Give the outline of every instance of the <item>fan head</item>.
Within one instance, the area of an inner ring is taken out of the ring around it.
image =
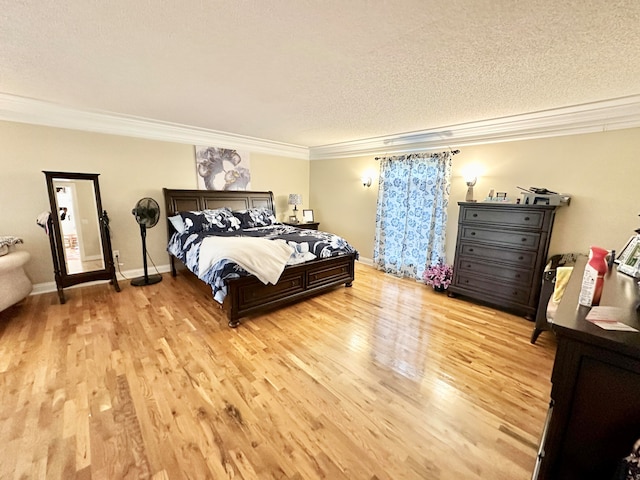
[[[144,225],[147,229],[155,226],[158,222],[160,214],[160,208],[157,202],[153,199],[149,197],[145,197],[138,201],[132,211],[132,213],[135,217],[137,222],[141,225]]]

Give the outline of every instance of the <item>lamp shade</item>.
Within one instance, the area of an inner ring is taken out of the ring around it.
[[[302,195],[300,194],[289,194],[288,203],[290,205],[301,205],[302,203]]]

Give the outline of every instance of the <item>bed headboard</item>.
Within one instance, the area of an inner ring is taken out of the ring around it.
[[[270,191],[235,191],[213,190],[189,190],[173,189],[163,188],[167,216],[171,216],[180,211],[196,211],[226,207],[233,211],[243,210],[251,208],[269,208],[275,216],[275,210],[273,200],[273,193]]]
[[[266,208],[271,210],[275,216],[275,208],[273,200],[273,193],[270,191],[237,191],[215,190],[193,190],[173,189],[163,188],[166,212],[167,217],[172,216],[181,211],[198,211],[226,207],[233,211],[243,210],[251,208]],[[169,237],[174,232],[169,223]]]

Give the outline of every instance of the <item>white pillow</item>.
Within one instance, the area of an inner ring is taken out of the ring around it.
[[[183,219],[180,215],[176,215],[174,216],[168,217],[169,220],[177,232],[181,234],[185,232],[186,228],[186,226],[184,223]]]

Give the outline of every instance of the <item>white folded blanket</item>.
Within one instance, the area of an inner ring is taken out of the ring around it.
[[[218,237],[212,236],[204,239],[200,246],[198,269],[200,276],[213,265],[223,259],[227,259],[237,264],[255,276],[265,284],[277,282],[285,267],[290,256],[294,252],[294,248],[290,246],[283,240],[270,240],[262,238],[246,237]]]

